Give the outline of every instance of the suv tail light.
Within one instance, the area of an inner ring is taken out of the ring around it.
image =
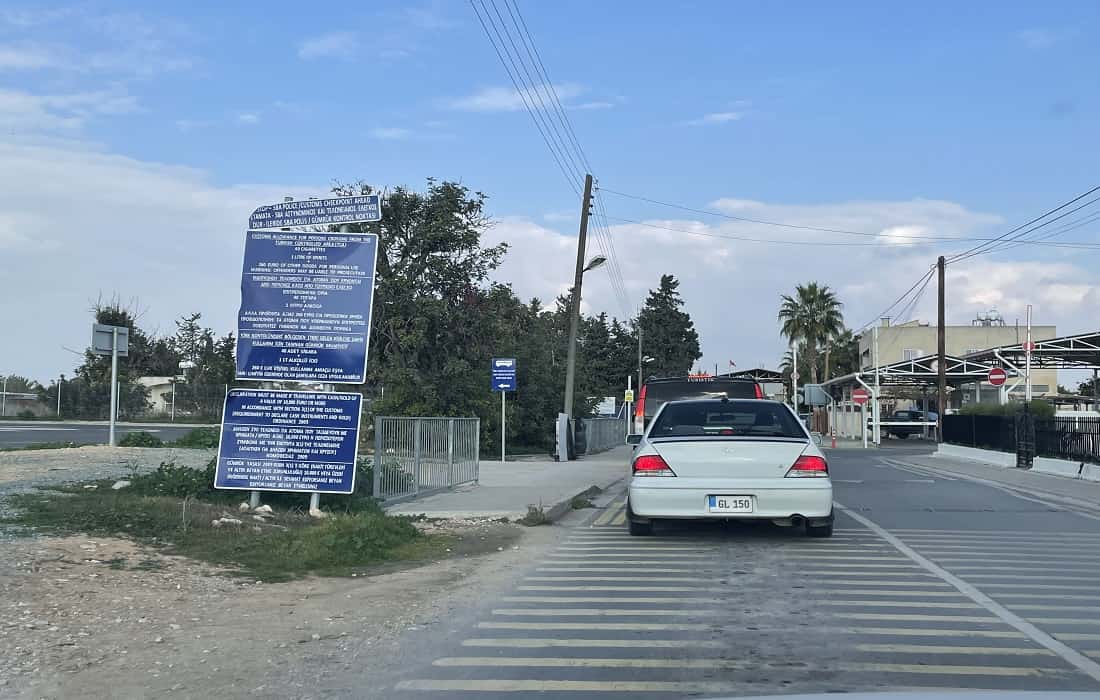
[[[674,477],[676,476],[665,461],[660,455],[642,455],[635,459],[632,466],[633,475],[641,477]]]
[[[804,455],[799,457],[786,474],[785,477],[828,477],[828,468],[827,463],[822,457],[814,456]]]
[[[763,399],[764,396],[761,385],[758,383],[754,383],[754,393],[756,399]]]

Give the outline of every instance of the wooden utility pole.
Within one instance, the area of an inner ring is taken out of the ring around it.
[[[574,390],[576,355],[576,340],[578,332],[582,284],[583,275],[585,271],[585,250],[593,183],[592,174],[586,174],[582,203],[575,273],[570,312],[570,321],[567,352],[566,383],[564,395],[564,414],[571,416],[574,402]]]
[[[938,418],[937,431],[937,442],[943,442],[943,423],[947,405],[946,396],[946,339],[945,316],[945,256],[939,256],[937,264],[938,280],[938,317],[937,340],[937,384],[938,388],[937,405]]]

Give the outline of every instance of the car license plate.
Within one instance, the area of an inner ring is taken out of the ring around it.
[[[710,495],[708,498],[708,510],[712,513],[753,513],[753,504],[751,496],[717,495]]]

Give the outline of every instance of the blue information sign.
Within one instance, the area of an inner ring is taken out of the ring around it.
[[[250,216],[249,229],[266,229],[377,221],[381,220],[380,196],[376,194],[318,200],[314,199],[292,201],[259,207]]]
[[[358,443],[358,430],[362,396],[357,393],[335,393],[240,389],[232,389],[226,397],[216,469],[215,488],[226,489],[334,493],[347,494],[353,492]]]
[[[491,366],[491,382],[493,391],[515,391],[517,387],[516,370],[517,367],[515,358],[493,358]]]
[[[321,233],[248,231],[246,242],[241,288],[241,304],[238,318],[237,379],[278,381],[287,380],[357,384],[365,382],[368,343],[378,239],[376,235]]]

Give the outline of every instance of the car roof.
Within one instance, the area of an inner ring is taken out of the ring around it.
[[[750,402],[754,404],[768,404],[776,406],[787,406],[786,403],[774,400],[766,399],[747,398],[707,398],[674,400],[665,402],[663,405],[695,404],[721,404]]]
[[[701,377],[694,377],[685,375],[674,377],[652,377],[647,379],[645,383],[680,382],[687,381],[700,382],[709,380],[727,382],[745,382],[756,383],[756,380],[750,377],[721,377],[717,376]]]

